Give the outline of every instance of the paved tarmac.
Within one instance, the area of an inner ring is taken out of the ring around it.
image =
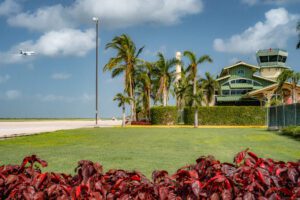
[[[65,130],[83,128],[91,128],[95,127],[95,121],[91,121],[69,120],[58,120],[48,121],[44,120],[46,121],[33,121],[11,122],[0,122],[0,138],[6,138],[19,136],[26,135],[39,134],[37,133],[50,132],[60,130]],[[101,127],[109,127],[121,125],[122,121],[120,120],[99,120],[98,122],[98,126]]]

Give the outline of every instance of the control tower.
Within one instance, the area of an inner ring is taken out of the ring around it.
[[[287,69],[291,69],[286,65],[286,61],[288,56],[288,52],[284,50],[280,49],[270,49],[266,50],[260,50],[256,53],[258,65],[260,66],[260,73],[262,77],[274,80],[276,80],[283,70]]]
[[[177,63],[176,66],[176,73],[175,82],[177,83],[181,78],[181,64]],[[181,61],[182,54],[180,53],[182,52],[176,52],[175,56],[176,58],[176,60]]]

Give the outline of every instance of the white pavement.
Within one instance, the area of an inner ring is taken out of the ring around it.
[[[69,120],[58,120],[48,121],[44,120],[46,121],[33,121],[11,122],[0,122],[0,138],[15,137],[15,136],[28,135],[40,133],[45,132],[50,132],[60,130],[64,130],[82,128],[91,128],[95,127],[95,121],[91,121]],[[101,127],[109,127],[121,125],[122,121],[120,120],[99,120],[98,122],[98,126]]]

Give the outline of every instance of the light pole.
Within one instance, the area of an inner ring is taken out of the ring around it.
[[[96,24],[96,107],[95,120],[96,126],[98,123],[98,30],[99,18],[97,17],[93,17],[92,19]]]

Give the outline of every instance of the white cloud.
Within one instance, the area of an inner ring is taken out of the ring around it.
[[[42,101],[47,102],[61,101],[64,102],[73,102],[74,100],[74,98],[70,97],[68,97],[60,95],[56,95],[52,94],[44,95],[39,94],[35,96]]]
[[[19,98],[20,96],[21,98],[21,92],[17,90],[8,90],[7,92],[6,90],[5,97],[9,100],[14,100]]]
[[[7,82],[10,78],[11,77],[7,74],[3,76],[0,75],[0,84],[3,83]]]
[[[242,0],[242,4],[243,3],[247,4],[251,6],[256,4],[257,2],[258,4],[258,0]]]
[[[73,27],[72,22],[72,21],[67,19],[68,17],[63,6],[59,4],[57,5],[40,8],[34,12],[28,12],[20,13],[15,16],[11,16],[7,21],[9,25],[19,27],[24,27],[29,29],[30,30],[45,31],[58,30],[64,28]]]
[[[299,20],[299,15],[288,14],[288,11],[283,8],[276,9],[272,9],[265,13],[265,21],[261,21],[257,22],[254,26],[250,27],[242,33],[234,35],[228,39],[224,40],[219,38],[214,40],[213,46],[215,50],[222,52],[243,53],[241,54],[253,53],[259,49],[270,48],[284,48],[286,45],[288,39],[292,36],[296,35],[295,26],[298,18]]]
[[[47,56],[55,56],[60,55],[65,56],[72,55],[79,56],[83,56],[90,50],[95,46],[94,39],[95,41],[95,31],[92,29],[90,29],[83,31],[75,29],[64,29],[57,31],[52,31],[48,32],[43,35],[35,42],[31,41],[27,41],[20,44],[20,46],[23,46],[35,51],[39,54]]]
[[[271,4],[280,5],[290,3],[296,3],[300,2],[300,0],[241,0],[243,4],[244,3],[247,4],[251,6],[258,4]]]
[[[12,0],[6,0],[1,3],[0,4],[0,16],[2,15],[7,16],[5,15],[9,15],[19,12],[21,9],[21,7],[16,1]]]
[[[22,42],[14,46],[7,52],[0,52],[0,63],[9,64],[14,63],[18,63],[26,61],[30,61],[38,56],[83,56],[87,54],[87,52],[94,48],[95,44],[95,31],[92,29],[88,29],[84,31],[79,30],[75,29],[63,29],[58,31],[52,31],[48,32],[41,36],[38,40],[34,41],[30,40]],[[18,53],[20,49],[27,49],[34,52],[35,50],[36,54],[32,56],[24,56]]]
[[[51,78],[57,80],[65,80],[70,78],[71,76],[71,74],[61,73],[55,73],[53,74],[52,74]]]
[[[25,27],[31,30],[45,31],[50,30],[58,30],[64,27],[73,28],[76,26],[92,24],[91,18],[97,15],[100,19],[100,27],[113,28],[126,27],[145,23],[166,24],[173,24],[179,22],[181,18],[187,15],[194,14],[201,12],[203,8],[202,0],[125,0],[75,0],[75,2],[69,6],[64,7],[59,4],[41,8],[33,12],[24,12],[8,19],[8,23],[13,26],[21,27]]]
[[[93,100],[95,96],[85,93],[81,95],[73,97],[69,96],[60,95],[52,94],[45,94],[47,95],[39,94],[35,95],[35,98],[39,99],[40,101],[47,102],[65,102],[69,103],[78,101],[85,102],[89,102]]]

